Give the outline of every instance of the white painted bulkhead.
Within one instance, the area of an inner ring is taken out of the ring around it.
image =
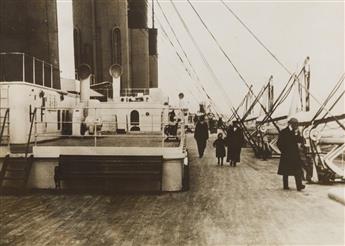
[[[139,133],[154,133],[163,134],[163,130],[168,118],[169,106],[155,100],[133,102],[108,102],[102,103],[97,100],[90,100],[81,104],[79,95],[24,82],[1,82],[0,87],[8,88],[8,106],[10,110],[10,144],[27,144],[30,127],[30,119],[33,115],[34,109],[37,108],[36,118],[34,122],[31,142],[35,141],[36,135],[39,141],[59,138],[62,133],[62,124],[58,123],[62,120],[62,111],[66,110],[73,122],[72,127],[72,135],[80,135],[80,123],[86,120],[87,115],[94,119],[101,118],[101,122],[111,122],[115,124],[102,124],[102,131],[112,131],[123,128],[127,132],[131,132],[133,126],[139,127]],[[55,188],[54,179],[54,169],[58,164],[59,154],[73,154],[77,153],[91,155],[163,155],[163,168],[162,187],[163,191],[182,191],[182,182],[186,153],[183,148],[183,141],[177,148],[167,147],[96,147],[66,146],[66,147],[34,145],[33,149],[34,161],[28,183],[28,188],[45,189]],[[139,121],[135,124],[131,123],[130,115],[134,111],[138,111]],[[4,159],[0,158],[0,169]],[[3,153],[2,158],[7,153]]]
[[[52,108],[71,108],[75,106],[80,99],[77,95],[66,93],[58,90],[23,82],[2,82],[0,85],[1,88],[7,88],[8,92],[8,106],[10,110],[9,118],[10,126],[10,138],[11,144],[25,144],[27,141],[30,128],[30,117],[33,117],[34,108],[43,107],[42,109],[37,109],[35,129],[36,133],[48,133],[57,134],[61,132],[61,128],[57,123],[58,115],[62,112]]]
[[[168,106],[162,106],[162,104],[152,103],[135,102],[125,103],[114,103],[110,102],[100,104],[100,109],[103,122],[109,122],[114,121],[116,124],[103,125],[102,130],[112,130],[115,126],[119,129],[123,129],[127,132],[131,131],[132,127],[138,126],[141,132],[162,132],[162,124],[167,123],[166,119],[168,118]],[[139,116],[139,122],[134,122],[131,119],[131,114],[133,111],[137,111]]]

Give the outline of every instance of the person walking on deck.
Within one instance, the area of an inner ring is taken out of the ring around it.
[[[281,156],[279,164],[278,174],[283,176],[283,188],[288,191],[289,187],[288,182],[288,176],[295,176],[296,187],[299,192],[306,187],[302,183],[302,161],[299,152],[298,146],[298,142],[302,142],[302,137],[298,133],[298,120],[295,118],[291,118],[288,122],[288,127],[282,130],[279,134],[277,145],[281,152]]]
[[[306,171],[305,172],[305,178],[304,176],[304,172],[302,172],[302,180],[306,180],[308,184],[312,184],[314,183],[313,178],[313,163],[312,156],[310,156],[308,148],[305,142],[303,142],[300,147],[299,150],[300,155],[302,162],[302,170]]]
[[[225,142],[223,138],[223,134],[221,133],[220,132],[217,136],[217,138],[214,142],[213,145],[216,149],[216,156],[218,160],[218,165],[224,166],[223,165],[223,160],[225,156]]]
[[[217,122],[217,133],[223,133],[224,125],[224,121],[223,123],[222,117],[220,117]]]
[[[228,149],[227,154],[227,162],[230,162],[230,166],[236,167],[236,163],[241,161],[240,160],[240,155],[241,151],[244,141],[243,133],[242,129],[239,128],[238,123],[237,121],[233,121],[233,126],[230,126],[227,132],[227,133],[226,141]]]
[[[208,126],[206,122],[205,121],[204,116],[201,116],[199,121],[197,123],[195,128],[194,137],[196,139],[199,155],[200,158],[202,158],[206,147],[206,143],[208,138],[209,138]]]

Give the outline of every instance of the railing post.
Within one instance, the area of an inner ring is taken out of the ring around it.
[[[10,110],[9,108],[8,115],[8,125],[7,123],[8,129],[8,147],[10,147],[11,140],[10,135]]]
[[[162,128],[161,126],[162,138],[162,146],[161,146],[163,149],[164,145],[164,139],[165,135],[164,130],[164,121],[162,120],[161,124]]]
[[[95,122],[94,123],[94,147],[98,146],[97,145],[97,128]]]
[[[153,115],[151,115],[151,132],[155,131],[154,130],[154,128],[153,123],[154,125]]]
[[[35,57],[33,57],[33,84],[36,84],[35,73]]]
[[[35,125],[35,138],[34,143],[36,147],[37,145],[37,139],[38,135],[37,130],[37,113],[35,113],[33,117],[33,119],[35,122],[34,121]]]
[[[53,67],[51,63],[50,65],[50,69],[51,75],[50,73],[51,79],[50,89],[51,88],[53,88]]]
[[[26,149],[25,153],[25,157],[26,159],[29,151],[31,139],[32,131],[34,122],[34,118],[33,116],[31,123],[30,121],[30,128],[28,137]],[[35,108],[34,111],[34,116],[36,115],[37,108]]]
[[[45,86],[45,76],[44,65],[44,61],[40,61],[42,62],[42,85]]]
[[[94,123],[94,147],[98,146],[97,145],[97,131],[96,118],[96,114],[97,110],[95,107],[95,113],[94,114],[95,118]]]
[[[25,53],[23,53],[22,56],[22,71],[23,69],[22,74],[22,81],[25,82]]]
[[[127,134],[129,132],[128,121],[128,116],[126,113],[126,128],[127,132],[126,130]]]
[[[115,113],[115,134],[118,128],[118,123],[117,116]]]
[[[184,152],[186,145],[185,147],[186,142],[184,141],[186,141],[186,137],[185,133],[186,135],[185,128],[185,121],[184,118],[181,122],[181,126],[182,130],[181,137],[180,142],[181,140],[180,146],[182,143],[182,149]]]

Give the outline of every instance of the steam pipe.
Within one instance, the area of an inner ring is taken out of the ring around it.
[[[80,79],[80,101],[83,102],[87,103],[90,99],[90,87],[91,75],[88,76],[88,77],[84,79]]]
[[[80,101],[83,102],[87,103],[90,99],[90,88],[91,74],[91,70],[90,66],[86,64],[81,64],[78,69],[78,73],[80,81]]]

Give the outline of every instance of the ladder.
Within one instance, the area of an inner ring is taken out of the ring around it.
[[[9,86],[0,86],[0,134],[2,134],[0,137],[0,144],[1,146],[5,146],[10,144],[10,130],[9,111]]]
[[[31,155],[27,158],[23,157],[16,157],[7,155],[4,160],[2,168],[0,174],[0,194],[14,193],[18,193],[25,192],[30,173],[33,162],[33,155]]]

